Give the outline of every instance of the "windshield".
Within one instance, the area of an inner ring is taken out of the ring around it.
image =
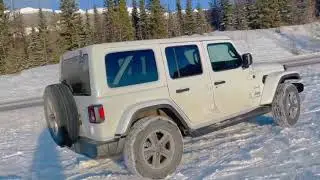
[[[76,56],[69,59],[67,59],[62,62],[61,73],[61,81],[66,84],[71,88],[73,95],[78,96],[90,96],[91,94],[90,82],[90,78],[88,60],[88,55],[86,54],[82,56]]]

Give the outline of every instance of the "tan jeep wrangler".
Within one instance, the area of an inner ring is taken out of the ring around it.
[[[56,84],[46,87],[44,94],[46,120],[53,139],[60,147],[68,147],[76,152],[92,158],[105,158],[118,156],[122,154],[127,167],[131,172],[147,178],[163,178],[175,171],[181,160],[183,152],[183,136],[200,136],[237,121],[272,112],[275,123],[283,127],[290,127],[295,125],[300,115],[300,98],[299,93],[303,91],[304,85],[299,81],[300,77],[297,72],[287,71],[283,65],[275,64],[252,64],[252,56],[248,54],[240,55],[231,40],[227,37],[189,37],[184,38],[138,41],[94,45],[70,52],[65,53],[61,59],[60,84]]]

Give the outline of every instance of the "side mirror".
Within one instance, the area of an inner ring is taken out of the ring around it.
[[[249,53],[244,54],[242,56],[243,64],[243,68],[247,68],[251,66],[249,65],[252,65],[253,61],[252,55]]]

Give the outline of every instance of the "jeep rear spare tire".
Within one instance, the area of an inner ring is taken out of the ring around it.
[[[45,116],[47,123],[48,128],[51,135],[56,144],[62,147],[65,146],[70,146],[78,140],[79,132],[79,127],[78,112],[76,104],[72,94],[70,90],[66,85],[62,84],[55,84],[46,87],[44,94],[44,106]]]
[[[274,98],[272,106],[272,112],[275,122],[282,127],[290,127],[294,126],[297,122],[299,118],[300,114],[300,97],[297,89],[296,86],[290,83],[285,83],[279,85]]]
[[[180,164],[183,152],[183,145],[182,136],[180,131],[176,124],[170,120],[164,117],[156,116],[158,117],[149,117],[139,120],[133,127],[128,135],[125,143],[124,152],[124,158],[127,168],[133,173],[141,176],[146,178],[150,178],[157,179],[164,178],[175,171],[179,164]]]

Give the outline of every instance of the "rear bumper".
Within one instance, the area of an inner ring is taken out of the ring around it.
[[[106,158],[113,157],[117,156],[121,154],[123,150],[125,139],[126,138],[120,138],[109,141],[103,142],[99,142],[86,138],[80,138],[70,149],[79,154],[81,154],[93,159]]]

